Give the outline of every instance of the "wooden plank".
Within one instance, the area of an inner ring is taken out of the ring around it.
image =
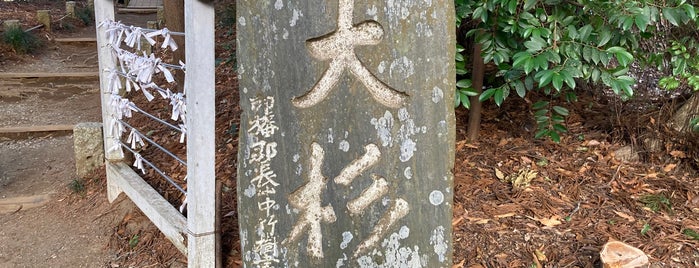
[[[118,8],[117,13],[121,14],[125,13],[142,14],[148,14],[157,13],[157,7],[141,7],[137,8]]]
[[[216,225],[215,178],[215,67],[215,40],[214,36],[215,22],[215,16],[213,3],[208,1],[184,1],[185,15],[185,62],[187,66],[187,71],[185,75],[185,85],[187,113],[186,121],[187,129],[187,188],[188,210],[188,227],[190,231],[188,238],[188,267],[221,267],[221,254],[216,250],[217,234],[218,229]]]
[[[86,37],[82,38],[55,38],[54,41],[60,43],[96,43],[96,38]]]
[[[43,72],[39,73],[0,73],[0,79],[6,79],[29,78],[88,78],[97,77],[101,74],[98,72],[81,72],[59,73],[50,73]]]
[[[453,1],[314,0],[304,1],[277,1],[241,0],[237,3],[237,52],[241,110],[238,168],[238,205],[243,265],[249,267],[452,267],[452,248],[451,238],[455,122],[453,109],[455,81],[455,33]]]
[[[20,210],[24,210],[32,208],[40,207],[44,205],[50,201],[50,196],[47,194],[41,194],[43,195],[23,196],[10,198],[0,199],[0,214],[13,213]]]
[[[39,137],[49,135],[70,135],[73,131],[74,125],[46,125],[42,126],[15,127],[6,127],[0,128],[0,137],[3,137],[13,139],[23,139],[31,137]]]
[[[153,223],[183,254],[187,255],[187,247],[185,241],[185,236],[187,232],[187,221],[183,215],[176,209],[126,164],[121,162],[115,162],[106,161],[106,168],[107,174],[110,180],[112,194],[122,192],[126,194]]]

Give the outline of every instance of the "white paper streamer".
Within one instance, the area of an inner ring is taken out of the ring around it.
[[[132,149],[136,149],[138,148],[137,145],[140,145],[140,147],[146,146],[142,139],[141,135],[139,132],[132,128],[128,137],[127,142],[128,143],[130,143]]]
[[[142,171],[143,174],[147,173],[145,171],[145,169],[143,163],[143,159],[141,155],[138,153],[134,153],[135,161],[134,160],[133,166]]]

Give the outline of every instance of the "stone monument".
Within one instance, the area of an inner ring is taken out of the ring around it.
[[[242,0],[237,2],[238,67],[242,108],[238,173],[239,221],[244,267],[452,267],[452,244],[451,237],[454,149],[454,82],[455,28],[453,2],[424,0],[380,1],[376,0],[270,1]]]

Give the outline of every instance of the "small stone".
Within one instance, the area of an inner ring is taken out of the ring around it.
[[[75,126],[73,131],[74,135],[74,146],[76,169],[76,175],[81,178],[84,178],[96,168],[102,166],[104,163],[104,154],[102,130],[102,123],[80,123]]]
[[[614,152],[614,156],[616,160],[624,162],[635,162],[639,160],[640,158],[639,154],[629,145],[628,145],[619,149]]]
[[[600,253],[600,257],[604,268],[627,268],[644,267],[649,264],[649,260],[646,254],[639,249],[619,241],[612,240],[606,243]]]

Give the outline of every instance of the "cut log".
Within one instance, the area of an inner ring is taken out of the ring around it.
[[[649,264],[649,260],[646,254],[639,249],[619,241],[613,241],[613,240],[606,243],[600,253],[600,257],[604,268],[626,268],[645,267]]]

